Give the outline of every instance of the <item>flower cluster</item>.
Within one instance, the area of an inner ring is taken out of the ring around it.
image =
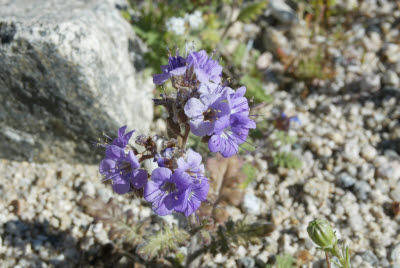
[[[170,32],[174,33],[176,35],[182,35],[185,33],[186,29],[185,25],[187,24],[188,28],[194,30],[199,29],[204,23],[202,16],[202,13],[199,11],[195,11],[194,13],[190,14],[185,14],[184,18],[178,17],[171,17],[166,23],[167,31]]]
[[[219,152],[226,158],[238,153],[239,146],[245,142],[250,129],[256,128],[256,124],[249,116],[249,103],[245,96],[246,88],[242,87],[235,91],[226,84],[228,83],[221,84],[222,66],[215,60],[213,60],[204,50],[199,52],[190,52],[186,59],[178,55],[169,57],[168,65],[161,66],[163,73],[154,76],[154,83],[159,85],[171,79],[178,92],[184,99],[183,111],[187,118],[192,133],[197,136],[204,137],[208,141],[208,145],[211,152]]]
[[[106,145],[106,156],[100,164],[100,173],[112,182],[114,191],[119,194],[124,194],[131,191],[142,191],[144,199],[152,204],[153,211],[162,216],[177,212],[188,216],[194,213],[196,216],[202,202],[210,203],[207,198],[210,185],[205,173],[201,155],[191,149],[186,149],[186,143],[190,132],[199,137],[207,143],[211,152],[218,152],[224,157],[228,157],[238,154],[239,147],[246,142],[250,129],[254,129],[257,125],[249,116],[249,102],[245,96],[246,88],[242,87],[234,91],[227,82],[222,83],[222,66],[204,51],[196,52],[190,51],[186,57],[181,57],[177,51],[176,56],[169,55],[168,65],[161,66],[162,73],[153,76],[153,80],[156,85],[162,85],[169,80],[176,91],[169,94],[163,93],[160,99],[154,99],[155,104],[164,106],[168,115],[167,119],[169,139],[138,135],[135,142],[143,151],[128,145],[134,131],[126,133],[126,126],[120,128],[118,132],[118,138],[114,139],[110,145]],[[146,160],[157,162],[158,167],[150,173],[141,168],[141,163]]]

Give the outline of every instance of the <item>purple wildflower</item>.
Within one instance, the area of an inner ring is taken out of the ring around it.
[[[220,94],[208,94],[199,99],[195,98],[189,99],[184,108],[185,114],[190,119],[189,123],[192,131],[195,135],[200,137],[212,134],[216,126],[223,124],[229,120],[229,116],[230,112],[229,105],[225,100],[226,98]]]
[[[175,211],[179,212],[183,212],[185,215],[187,217],[197,210],[201,206],[201,202],[207,201],[206,200],[208,193],[209,189],[209,185],[210,186],[207,180],[201,180],[196,182],[195,182],[189,186],[187,190],[182,194],[180,196],[183,200],[180,204],[180,205],[175,208]]]
[[[106,150],[106,157],[101,161],[99,169],[100,173],[108,179],[112,179],[113,183],[112,187],[115,192],[119,194],[123,194],[127,193],[130,189],[130,184],[132,184],[135,189],[143,188],[147,181],[148,176],[146,171],[142,169],[138,169],[140,165],[136,157],[132,151],[128,151],[127,155],[123,149],[115,145],[110,145]]]
[[[163,65],[162,64],[161,69],[163,73],[154,75],[153,80],[154,84],[159,85],[163,84],[164,82],[168,80],[171,76],[182,75],[185,73],[187,68],[185,59],[179,55],[177,50],[176,54],[177,55],[173,57],[169,54],[168,65]]]
[[[301,122],[298,117],[299,116],[295,116],[287,117],[287,116],[283,111],[278,118],[276,118],[273,122],[275,126],[278,130],[284,131],[288,131],[290,126],[291,121],[292,122],[295,122],[299,124],[300,126]]]
[[[187,152],[187,153],[185,158],[181,157],[177,160],[178,169],[184,171],[189,174],[192,178],[194,182],[196,182],[205,179],[207,180],[204,175],[205,169],[204,170],[204,165],[202,163],[202,158],[200,154],[196,152],[191,149],[190,148]]]
[[[185,158],[182,157],[177,160],[178,170],[184,171],[192,177],[192,183],[185,192],[181,195],[184,201],[181,204],[181,205],[175,208],[175,211],[184,213],[186,217],[190,215],[198,209],[203,201],[206,201],[209,189],[209,183],[208,179],[204,175],[204,165],[201,163],[202,159],[201,155],[190,148],[187,153]]]
[[[231,115],[229,121],[227,122],[218,129],[215,129],[215,133],[211,137],[208,143],[209,148],[211,152],[220,152],[223,157],[227,158],[232,156],[238,152],[238,148],[240,144],[243,144],[246,140],[250,129],[256,128],[256,123],[252,120],[245,114],[241,113],[236,113]]]
[[[154,170],[151,176],[151,180],[147,182],[144,188],[144,196],[145,200],[152,203],[152,208],[158,215],[163,216],[170,214],[176,209],[182,209],[187,201],[185,201],[184,196],[186,191],[192,183],[191,177],[186,173],[180,170],[176,170],[173,174],[170,169],[161,167]]]
[[[207,84],[211,81],[215,83],[221,83],[222,68],[223,69],[221,65],[219,65],[218,61],[214,60],[210,57],[207,54],[204,50],[197,52],[190,52],[186,60],[189,66],[193,67],[198,81]]]
[[[112,145],[115,145],[123,149],[128,145],[130,139],[135,131],[136,130],[133,130],[125,134],[125,132],[127,127],[126,125],[118,129],[118,138],[114,139],[112,143]]]

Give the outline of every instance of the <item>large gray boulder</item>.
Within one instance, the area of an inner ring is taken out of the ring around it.
[[[129,129],[148,130],[153,114],[151,95],[153,87],[150,78],[144,80],[135,66],[140,66],[140,59],[142,52],[140,40],[136,38],[131,27],[122,17],[111,0],[0,0],[0,158],[36,161],[52,161],[57,160],[95,162],[99,151],[89,141],[95,141],[104,133],[115,137],[118,127],[127,124]]]

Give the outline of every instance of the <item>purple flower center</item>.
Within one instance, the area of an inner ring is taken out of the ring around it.
[[[217,116],[219,112],[215,109],[210,108],[204,112],[203,113],[204,121],[207,121],[214,122],[215,119],[217,119]]]
[[[168,181],[167,181],[165,182],[164,182],[162,186],[161,185],[160,190],[164,192],[166,194],[172,193],[176,192],[177,188],[175,183],[172,183]]]

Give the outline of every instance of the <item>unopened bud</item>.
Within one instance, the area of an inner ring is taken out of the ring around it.
[[[310,222],[307,228],[307,231],[312,241],[322,248],[333,248],[336,243],[336,237],[328,221],[324,219],[317,219],[315,220]]]

